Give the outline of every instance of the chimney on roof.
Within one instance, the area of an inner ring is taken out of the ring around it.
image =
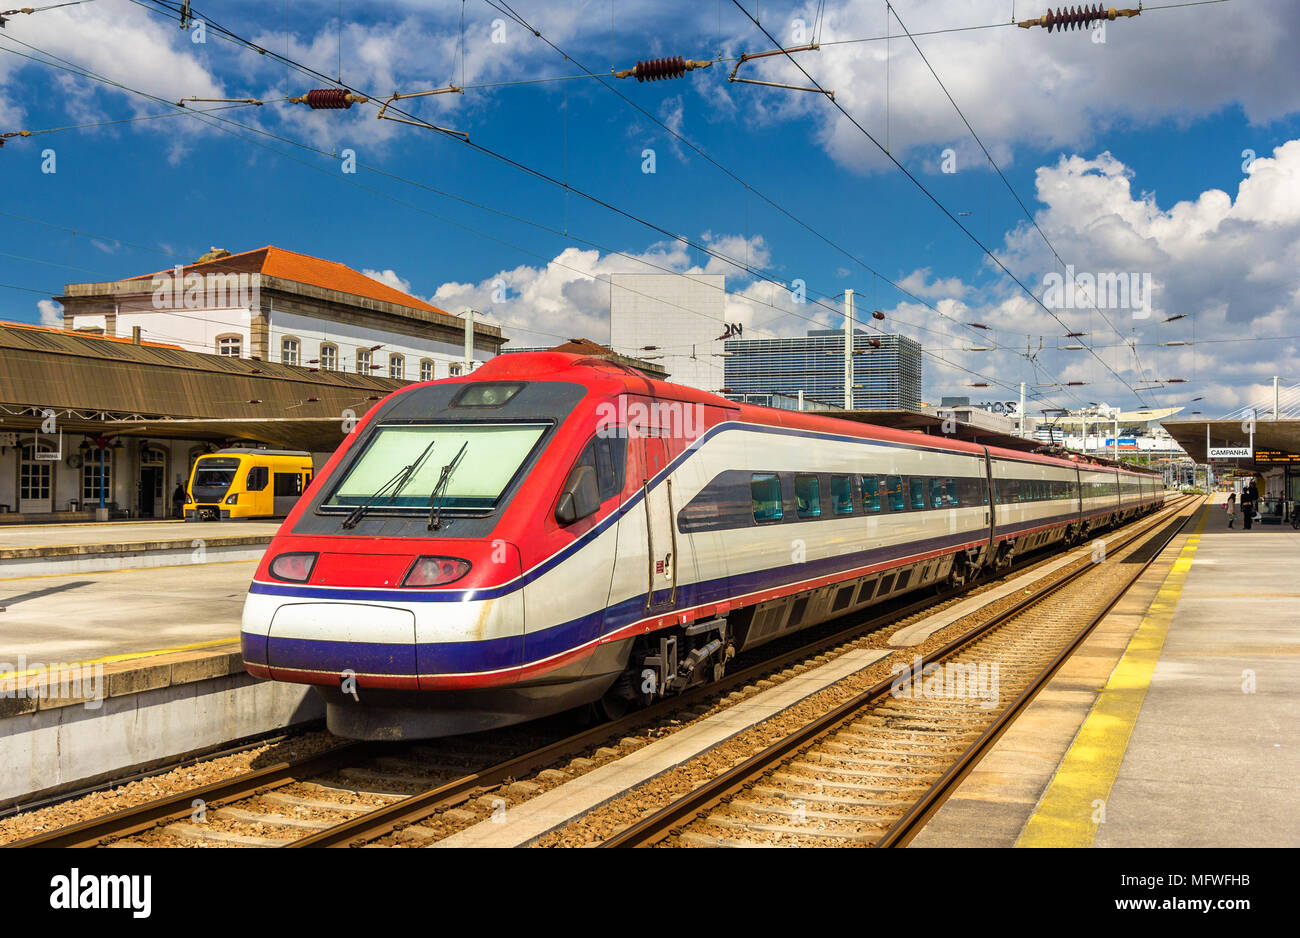
[[[132,326],[132,343],[136,345],[141,345],[141,340],[142,330],[140,326]]]
[[[231,256],[231,252],[223,248],[219,248],[212,246],[209,251],[201,256],[195,263],[204,263]]]

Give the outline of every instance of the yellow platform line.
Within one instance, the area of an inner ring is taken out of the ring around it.
[[[74,662],[56,662],[47,667],[29,669],[22,672],[0,671],[0,681],[20,677],[47,672],[57,664],[58,671],[99,664],[109,664],[139,658],[144,658],[238,643],[241,639],[236,635],[226,638],[196,642],[159,649],[122,653]]]
[[[1209,515],[1203,508],[1201,519],[1180,552],[1120,660],[1102,690],[1017,841],[1016,847],[1092,847],[1105,804],[1116,778],[1157,663]]]

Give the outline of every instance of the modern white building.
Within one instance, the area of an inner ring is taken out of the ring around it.
[[[269,246],[235,255],[215,249],[195,263],[113,282],[68,284],[58,300],[63,306],[65,329],[111,337],[127,337],[179,346],[185,350],[416,381],[444,378],[461,373],[466,364],[465,320],[340,263]],[[471,363],[479,364],[497,354],[505,340],[498,327],[474,322]]]
[[[716,393],[725,387],[724,351],[725,279],[724,275],[614,274],[611,278],[611,348],[617,353],[658,363],[671,375],[673,382]]]

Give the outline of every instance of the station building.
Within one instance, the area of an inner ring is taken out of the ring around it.
[[[272,246],[237,254],[214,249],[194,263],[111,282],[67,284],[63,295],[54,298],[62,304],[65,330],[115,337],[131,337],[138,328],[143,340],[175,345],[188,351],[363,374],[379,374],[398,380],[435,380],[459,374],[465,366],[465,320],[342,264]],[[498,353],[505,340],[497,326],[474,322],[472,363],[482,363]]]

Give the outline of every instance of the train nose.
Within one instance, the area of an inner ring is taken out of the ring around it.
[[[284,605],[277,609],[270,625],[266,642],[266,660],[273,679],[288,680],[343,678],[353,674],[366,686],[391,687],[416,687],[416,622],[414,613],[406,609],[375,604],[333,602],[327,603],[304,602]]]

